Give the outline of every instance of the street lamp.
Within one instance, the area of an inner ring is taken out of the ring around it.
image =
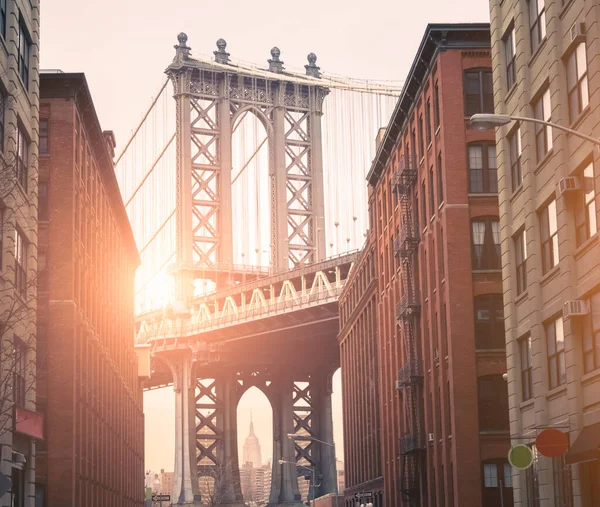
[[[293,433],[288,433],[287,436],[288,439],[296,441],[315,441],[331,447],[334,449],[333,454],[334,454],[333,459],[336,460],[335,449],[335,444],[324,441],[311,436],[298,435]],[[339,491],[337,491],[338,480],[337,473],[337,465],[335,468],[334,466],[335,472],[336,498],[336,507],[337,505]]]
[[[562,131],[569,133],[575,136],[589,141],[600,146],[600,139],[589,136],[572,129],[562,126],[558,124],[535,118],[500,114],[491,114],[483,113],[481,114],[474,114],[470,119],[471,128],[480,131],[485,131],[502,126],[506,125],[513,121],[518,121],[534,123],[555,128]]]
[[[281,459],[277,461],[281,465],[286,464],[290,464],[294,465],[299,468],[302,468],[311,472],[312,476],[311,487],[313,490],[313,503],[315,499],[315,489],[316,485],[315,480],[315,472],[314,468],[310,468],[305,466],[299,465],[297,463]],[[309,506],[311,503],[309,499],[309,501]]]

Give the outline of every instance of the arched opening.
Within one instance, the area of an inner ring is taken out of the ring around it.
[[[233,257],[231,261],[235,264],[253,266],[268,266],[271,259],[271,221],[270,214],[271,192],[269,176],[269,145],[268,132],[257,112],[247,109],[238,114],[234,119],[232,127],[232,171],[231,176],[232,188],[232,213]]]
[[[237,409],[237,431],[238,459],[240,474],[240,481],[244,502],[268,503],[271,489],[273,446],[273,411],[269,400],[263,392],[253,385],[241,396]]]
[[[333,427],[333,431],[336,455],[336,466],[338,493],[342,495],[345,486],[344,461],[344,445],[343,422],[342,382],[342,371],[339,367],[333,375],[332,382],[332,405]]]

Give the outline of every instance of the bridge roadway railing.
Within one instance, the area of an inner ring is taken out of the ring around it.
[[[360,253],[352,252],[282,273],[199,297],[194,300],[192,309],[177,313],[175,308],[169,307],[163,312],[143,315],[138,317],[139,327],[136,339],[137,343],[149,343],[170,338],[182,338],[244,322],[266,318],[326,304],[337,301],[346,281],[351,265]]]

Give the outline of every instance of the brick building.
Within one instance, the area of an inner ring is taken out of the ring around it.
[[[343,495],[346,507],[355,506],[354,494],[363,491],[373,491],[375,495],[373,502],[376,507],[383,505],[383,480],[381,470],[379,393],[379,372],[377,355],[376,310],[376,297],[377,281],[376,277],[374,236],[369,232],[361,255],[350,274],[339,300],[340,324],[339,342],[341,355],[344,445],[344,489],[339,490]]]
[[[374,282],[376,318],[369,328],[358,328],[357,343],[373,338],[378,362],[361,371],[378,371],[378,404],[380,408],[380,464],[383,481],[383,505],[496,507],[512,505],[512,474],[506,458],[509,447],[507,386],[502,376],[506,371],[494,135],[471,130],[467,118],[475,112],[492,112],[493,104],[489,24],[429,25],[368,176],[370,229],[368,247],[373,249],[377,268]],[[347,301],[351,286],[346,287],[341,308],[342,320],[361,310],[365,289],[359,290],[353,303]],[[344,400],[361,399],[371,382],[363,380],[352,387],[344,371]],[[367,420],[348,413],[345,422],[360,439],[365,437]],[[364,461],[349,451],[346,456],[347,483]],[[358,351],[345,354],[342,348],[342,368],[360,356]]]
[[[600,504],[600,315],[600,249],[598,230],[600,178],[600,151],[589,142],[556,129],[527,122],[513,122],[497,130],[498,171],[502,251],[511,432],[514,444],[529,444],[535,449],[533,467],[514,475],[515,502],[522,506],[592,507]],[[491,0],[491,9],[495,105],[497,113],[547,120],[599,139],[600,71],[600,6],[597,1]],[[539,455],[534,443],[538,434],[549,425],[569,433],[571,448],[565,455],[550,459]]]
[[[38,349],[47,360],[38,364],[38,410],[46,414],[46,441],[40,446],[36,481],[46,497],[38,504],[45,506],[143,506],[144,494],[142,389],[137,377],[137,362],[133,344],[133,280],[139,257],[113,169],[115,141],[113,134],[101,130],[84,74],[53,73],[41,75],[40,128],[39,253],[40,275],[38,337]]]
[[[43,419],[35,411],[36,314],[37,256],[37,216],[39,77],[39,1],[7,0],[0,3],[0,268],[0,472],[12,480],[11,491],[0,498],[0,506],[33,507],[35,498],[35,438],[43,437]]]

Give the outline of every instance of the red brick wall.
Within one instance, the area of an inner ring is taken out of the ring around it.
[[[42,90],[41,113],[49,122],[49,155],[40,155],[40,180],[49,182],[49,222],[40,226],[40,243],[47,252],[48,292],[40,295],[41,303],[47,306],[46,319],[40,322],[46,341],[46,361],[40,364],[40,379],[45,397],[37,399],[46,415],[46,433],[45,452],[38,459],[42,465],[38,470],[37,482],[46,485],[46,505],[83,506],[115,505],[121,507],[143,505],[143,426],[142,393],[137,376],[137,365],[133,347],[133,279],[138,253],[130,250],[125,239],[129,224],[119,222],[115,201],[108,197],[106,172],[113,171],[102,156],[105,146],[89,102],[45,97]],[[87,155],[75,157],[76,123],[81,130],[80,147]]]
[[[434,121],[434,86],[437,81],[439,87],[441,125],[438,133],[432,125],[432,141],[422,158],[418,156],[418,179],[413,197],[422,237],[415,269],[420,287],[421,315],[417,338],[420,344],[424,368],[424,411],[425,435],[434,434],[434,442],[426,444],[427,478],[421,481],[421,505],[481,507],[481,460],[493,458],[505,458],[509,443],[508,436],[492,439],[479,436],[477,377],[485,372],[504,373],[505,367],[498,357],[476,354],[475,345],[473,298],[476,294],[502,293],[500,272],[482,275],[471,272],[471,217],[498,216],[497,196],[468,196],[467,143],[478,140],[494,141],[494,133],[478,133],[470,130],[464,116],[463,71],[469,68],[492,68],[489,51],[448,49],[439,53],[413,102],[414,107],[408,114],[394,152],[376,184],[370,204],[374,215],[374,230],[378,264],[378,334],[380,389],[382,463],[386,506],[401,506],[403,501],[400,492],[401,461],[397,442],[409,430],[401,395],[393,388],[399,369],[404,363],[403,342],[396,319],[395,307],[401,292],[401,269],[395,258],[392,243],[400,228],[400,214],[392,195],[391,180],[408,141],[413,151],[411,130],[419,131],[417,121],[421,114],[426,122],[425,106],[429,98],[432,109],[430,122]],[[437,159],[439,153],[442,157],[444,191],[443,204],[439,206]],[[433,184],[435,203],[433,218],[431,213],[429,171],[433,167]],[[422,217],[422,205],[424,196],[427,202],[426,223]],[[445,308],[447,345],[443,335],[443,318]]]

